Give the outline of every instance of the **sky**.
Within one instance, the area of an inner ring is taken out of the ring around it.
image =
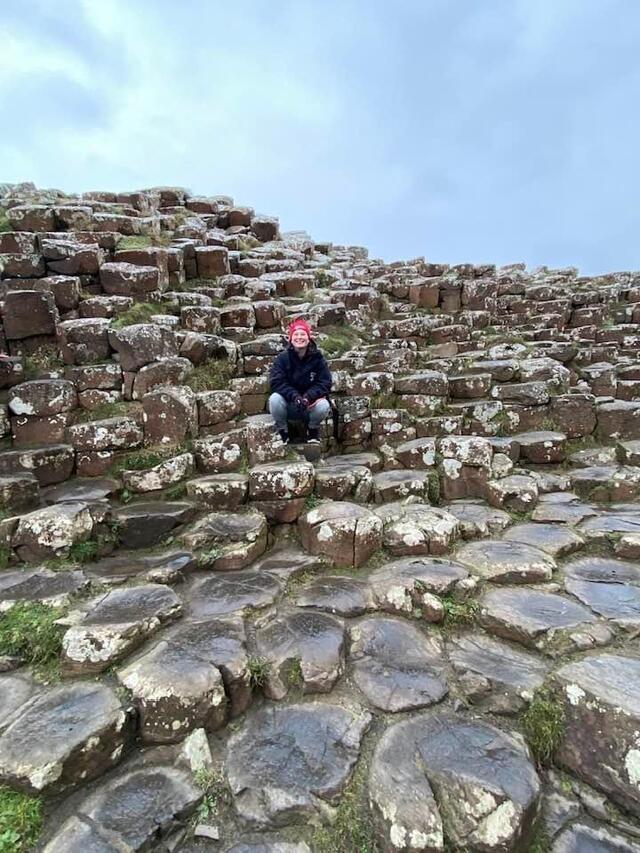
[[[425,256],[429,261],[575,266],[588,275],[640,268],[640,0],[242,0],[1,0],[0,5],[0,182],[28,181],[69,191],[135,189],[157,185],[182,185],[198,195],[226,194],[261,213],[278,216],[283,230],[305,230],[317,240],[368,247],[371,256],[389,261]]]

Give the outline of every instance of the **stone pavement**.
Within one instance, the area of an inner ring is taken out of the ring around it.
[[[45,819],[41,848],[49,853],[159,850],[293,853],[339,851],[544,851],[575,853],[640,850],[640,272],[581,277],[576,269],[369,260],[366,249],[316,242],[303,232],[281,233],[278,222],[224,196],[199,197],[177,187],[72,196],[28,185],[2,185],[0,253],[0,638],[13,613],[55,607],[60,655],[48,669],[0,646],[0,783],[44,800]],[[339,430],[323,425],[320,448],[302,443],[284,447],[266,413],[269,365],[285,344],[284,329],[299,315],[308,318],[332,369]]]

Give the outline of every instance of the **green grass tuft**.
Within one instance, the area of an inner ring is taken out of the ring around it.
[[[317,343],[324,354],[330,357],[339,357],[357,344],[360,339],[358,333],[350,327],[336,327],[330,331],[327,329],[326,337]]]
[[[210,390],[226,390],[235,372],[233,366],[226,361],[218,360],[211,360],[195,368],[187,378],[185,383],[195,392]]]
[[[42,374],[62,370],[64,367],[64,363],[57,347],[53,345],[43,345],[35,352],[23,357],[25,379],[30,380],[38,378]]]
[[[194,778],[195,783],[205,794],[194,815],[194,824],[205,823],[217,817],[222,806],[231,805],[231,792],[222,769],[204,768],[195,771]]]
[[[521,721],[525,737],[537,761],[543,765],[549,765],[563,737],[565,717],[562,699],[548,687],[543,686],[535,692],[533,699],[527,709],[521,714]]]
[[[315,494],[311,493],[312,494],[307,495],[304,502],[306,511],[311,511],[321,504],[321,499]]]
[[[165,233],[156,236],[144,235],[136,235],[124,236],[119,239],[116,245],[116,251],[144,249],[154,247],[165,247],[171,244],[171,236]]]
[[[250,684],[252,688],[260,688],[265,684],[269,674],[271,666],[268,660],[262,657],[256,656],[250,656],[248,659],[248,664]]]
[[[304,679],[301,665],[301,661],[299,657],[295,657],[288,662],[285,673],[287,684],[291,687],[299,687],[303,685]]]
[[[172,313],[172,309],[167,303],[149,302],[140,302],[134,304],[110,323],[112,328],[121,328],[136,324],[149,323],[152,316],[159,314],[163,314]]]
[[[396,409],[398,401],[396,394],[389,394],[379,393],[374,395],[370,399],[370,409]]]
[[[116,401],[118,402],[103,403],[92,409],[77,409],[74,414],[74,419],[75,423],[84,423],[92,421],[103,420],[116,417],[126,416],[130,414],[130,405],[124,401]]]
[[[62,647],[63,627],[54,623],[65,614],[63,608],[52,608],[40,603],[30,602],[19,602],[0,617],[0,654],[21,657],[28,664],[38,667],[45,667],[59,658]]]
[[[0,786],[0,853],[22,853],[32,849],[36,843],[40,834],[43,820],[42,813],[42,798],[34,797],[16,791],[6,786]]]
[[[9,221],[8,214],[4,211],[0,211],[0,233],[9,232],[13,230],[11,225]]]
[[[338,804],[335,822],[330,826],[320,826],[313,833],[311,847],[317,853],[366,853],[375,853],[379,849],[376,843],[372,820],[367,806],[366,789],[366,771],[363,763],[361,762],[343,793]]]
[[[440,598],[444,608],[444,619],[442,624],[443,630],[450,630],[473,625],[476,620],[479,608],[478,600],[472,599],[461,601],[456,600],[450,596],[444,596]]]

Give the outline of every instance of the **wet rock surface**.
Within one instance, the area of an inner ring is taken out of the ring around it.
[[[385,850],[570,851],[639,850],[637,662],[640,656],[640,288],[634,270],[583,277],[576,269],[371,260],[364,248],[318,242],[224,196],[202,197],[178,187],[72,196],[27,185],[0,184],[0,206],[11,229],[0,236],[0,781],[47,799],[41,850],[278,851],[316,853]],[[268,413],[270,364],[286,344],[287,326],[305,316],[332,372],[334,417],[321,424],[317,443],[308,443],[304,424],[290,422],[291,443],[284,445]],[[555,751],[537,767],[524,742],[548,747],[550,713],[564,717]]]
[[[376,817],[388,849],[438,850],[443,848],[443,829],[458,849],[499,850],[523,848],[531,837],[541,785],[528,752],[518,739],[484,723],[439,714],[434,716],[423,716],[395,725],[381,738],[373,758],[369,782],[369,793]]]
[[[444,662],[442,643],[438,636],[426,637],[416,628],[400,620],[376,617],[361,621],[351,628],[350,658],[353,662],[353,673],[354,681],[372,705],[384,711],[395,712],[425,707],[438,702],[446,695],[448,689],[442,673]]]
[[[97,776],[119,761],[132,732],[131,716],[111,689],[88,681],[70,685],[36,690],[19,705],[14,699],[14,711],[3,719],[0,734],[0,780],[31,793],[58,791],[76,786]]]
[[[243,731],[230,739],[227,756],[228,777],[236,808],[241,817],[251,823],[277,825],[293,821],[303,821],[321,812],[325,804],[337,799],[346,782],[357,759],[360,742],[371,720],[367,713],[356,714],[342,708],[315,703],[262,710],[249,718]]]

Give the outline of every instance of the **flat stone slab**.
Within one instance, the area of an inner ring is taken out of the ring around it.
[[[638,741],[640,726],[640,660],[615,654],[601,654],[588,657],[560,668],[555,675],[564,702],[565,722],[562,741],[557,754],[559,762],[585,782],[602,791],[619,805],[636,816],[640,816],[640,745]]]
[[[113,555],[89,564],[84,569],[86,574],[90,577],[98,579],[104,584],[116,584],[134,578],[150,582],[170,584],[183,580],[185,575],[197,567],[196,557],[189,551],[168,551],[164,553],[147,555],[135,553],[119,554]]]
[[[468,577],[468,572],[461,564],[445,559],[422,557],[414,557],[391,561],[370,573],[369,582],[379,609],[393,613],[410,613],[416,608],[422,609],[429,621],[441,621],[444,612],[440,601],[435,597],[450,592],[458,582]]]
[[[508,541],[500,540],[480,541],[469,543],[461,547],[454,555],[455,560],[466,567],[474,575],[494,583],[512,583],[525,584],[549,581],[556,564],[553,558],[539,549],[526,544]]]
[[[473,704],[493,713],[506,714],[516,714],[527,705],[536,689],[541,686],[550,666],[538,656],[514,649],[509,644],[498,641],[483,634],[474,634],[452,639],[447,643],[450,662],[458,676],[461,690]]]
[[[269,670],[263,690],[269,698],[279,700],[285,697],[291,687],[300,683],[304,693],[329,692],[343,671],[345,652],[344,626],[339,620],[322,613],[298,611],[277,618],[256,632],[256,647],[258,655],[269,662]]]
[[[345,501],[324,501],[316,508],[309,511],[298,519],[298,528],[303,547],[312,554],[329,557],[339,566],[358,566],[365,562],[382,544],[382,522],[378,516],[368,508]]]
[[[445,510],[420,503],[404,504],[397,501],[375,509],[384,526],[383,535],[385,547],[393,556],[401,556],[417,554],[427,554],[440,555],[447,552],[460,535],[460,525],[457,518]]]
[[[118,537],[124,547],[134,549],[151,547],[160,543],[177,527],[192,520],[196,513],[196,506],[189,502],[139,501],[120,508],[114,512],[114,517],[118,524]]]
[[[242,729],[230,738],[227,749],[227,772],[236,810],[242,819],[258,825],[281,825],[295,821],[307,822],[312,816],[321,819],[327,805],[337,801],[357,761],[361,740],[371,719],[367,712],[356,713],[334,705],[309,702],[304,704],[265,708],[248,718]]]
[[[76,813],[66,821],[44,849],[48,853],[68,853],[72,850],[82,850],[88,853],[109,853],[116,850],[140,851],[153,849],[161,836],[180,825],[185,817],[193,811],[202,797],[202,790],[195,785],[190,774],[174,766],[161,765],[122,772],[101,785],[98,789],[76,808]]]
[[[251,500],[267,500],[288,499],[304,497],[313,490],[314,480],[314,466],[308,462],[281,462],[265,464],[253,467],[249,473],[249,495]]]
[[[393,725],[380,739],[372,760],[369,781],[369,796],[382,848],[395,851],[407,850],[432,851],[443,850],[443,827],[455,850],[501,851],[527,849],[536,816],[541,786],[528,751],[521,741],[486,723],[447,714],[423,715]]]
[[[343,500],[350,497],[356,500],[363,501],[369,500],[373,491],[373,478],[369,467],[353,463],[349,466],[345,464],[328,465],[317,468],[315,476],[315,492],[320,497],[335,500]]]
[[[578,527],[578,532],[588,539],[606,540],[610,534],[623,533],[640,533],[640,509],[633,512],[609,512],[585,520]]]
[[[182,540],[188,549],[197,551],[200,566],[219,571],[230,571],[242,569],[264,553],[267,545],[267,520],[263,513],[255,511],[243,512],[216,512],[208,514],[194,524],[192,528],[182,536]]]
[[[242,619],[209,619],[204,621],[183,624],[168,633],[150,649],[119,671],[118,678],[131,692],[140,716],[140,728],[143,739],[149,742],[172,742],[183,739],[188,732],[196,728],[212,731],[224,725],[230,712],[236,715],[244,711],[250,703],[251,693],[244,626]]]
[[[529,589],[508,587],[501,589],[492,589],[485,593],[481,601],[480,622],[488,632],[550,654],[561,653],[562,646],[571,645],[571,633],[597,630],[595,617],[588,609],[563,596]]]
[[[377,504],[400,500],[413,495],[421,497],[427,493],[429,481],[429,475],[427,471],[409,469],[407,470],[394,470],[377,473],[373,475],[373,483],[374,499]]]
[[[119,762],[122,752],[132,735],[132,720],[111,688],[91,682],[76,682],[71,684],[38,690],[30,695],[25,694],[25,703],[16,706],[12,714],[4,720],[0,728],[0,781],[32,794],[56,792],[88,782]]]
[[[267,572],[285,581],[303,575],[325,571],[331,566],[330,562],[321,555],[311,555],[296,545],[287,545],[276,547],[270,550],[252,564],[251,569],[256,571]]]
[[[161,626],[179,617],[182,612],[182,602],[173,590],[166,586],[158,584],[149,584],[135,587],[116,589],[85,604],[81,610],[69,615],[66,620],[74,623],[65,633],[63,638],[62,667],[65,674],[97,673],[123,658],[144,641],[159,630]]]
[[[92,502],[107,499],[118,490],[119,484],[117,480],[110,478],[74,478],[73,480],[44,488],[41,492],[42,502],[47,505],[65,502]]]
[[[370,617],[351,627],[350,658],[353,662],[353,676],[357,685],[372,705],[385,711],[392,712],[405,711],[432,705],[442,700],[449,691],[443,673],[445,664],[442,642],[437,635],[427,637],[414,626],[398,619],[381,617]]]
[[[598,514],[597,508],[591,504],[584,502],[575,494],[571,492],[552,492],[540,496],[540,501],[531,514],[531,519],[535,522],[561,523],[575,526],[585,519]]]
[[[634,562],[604,557],[586,557],[574,560],[564,563],[561,570],[565,578],[570,578],[597,583],[611,583],[640,585],[640,565]]]
[[[347,617],[353,617],[362,615],[368,611],[375,609],[375,597],[368,580],[348,576],[330,575],[325,575],[314,579],[302,589],[295,599],[296,605],[300,607],[325,611]]]
[[[625,628],[633,628],[640,627],[640,587],[616,583],[591,582],[570,577],[565,580],[565,590],[597,614]]]
[[[53,607],[66,605],[74,596],[88,587],[89,581],[82,571],[67,571],[55,572],[45,568],[40,569],[16,571],[3,571],[0,575],[0,614],[19,602],[39,602]]]
[[[270,574],[252,570],[246,570],[241,572],[219,573],[212,577],[197,582],[192,588],[187,596],[190,616],[199,619],[231,613],[251,608],[261,608],[272,604],[283,591],[285,585],[278,578]]]
[[[10,722],[15,711],[22,707],[33,694],[39,689],[39,685],[26,673],[10,673],[0,675],[0,693],[2,700],[0,707],[0,732]]]
[[[586,824],[574,823],[568,828],[559,833],[551,848],[551,853],[638,853],[640,845],[634,842],[605,826],[594,827]]]
[[[457,501],[447,505],[445,510],[459,520],[461,536],[465,539],[473,539],[495,535],[508,527],[511,523],[511,518],[507,512],[478,502]]]
[[[580,549],[584,544],[584,539],[570,528],[562,524],[542,523],[528,523],[515,525],[505,532],[502,537],[503,541],[522,543],[536,548],[548,554],[555,559],[566,556]]]

